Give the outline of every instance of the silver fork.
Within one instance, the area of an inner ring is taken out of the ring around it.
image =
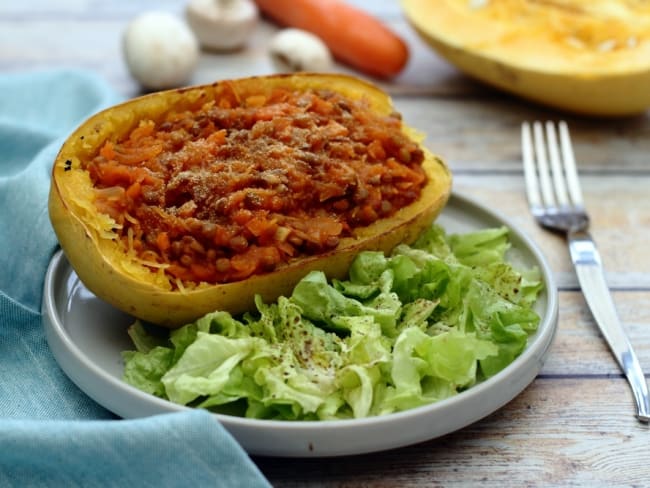
[[[560,121],[557,131],[554,123],[547,121],[544,127],[541,122],[535,122],[531,125],[525,121],[522,125],[522,151],[527,193],[530,209],[537,222],[545,228],[565,234],[568,241],[570,254],[581,288],[595,320],[625,376],[632,390],[637,406],[637,418],[644,423],[650,422],[650,404],[646,379],[618,316],[606,282],[600,255],[588,230],[589,218],[584,206],[567,124]]]

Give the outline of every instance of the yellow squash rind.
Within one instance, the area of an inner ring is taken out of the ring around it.
[[[562,0],[555,2],[540,2],[529,0],[492,0],[485,2],[466,0],[401,0],[406,17],[420,35],[442,56],[468,75],[521,97],[562,110],[588,115],[603,116],[625,116],[643,113],[650,105],[650,4],[630,1],[597,0],[590,2],[575,0]]]
[[[350,97],[366,97],[377,112],[387,114],[393,111],[390,98],[375,86],[351,77],[338,75],[296,74],[248,78],[152,94],[129,101],[96,114],[80,126],[64,143],[54,163],[49,201],[50,218],[62,248],[71,265],[85,286],[99,297],[119,309],[141,319],[167,327],[176,327],[192,321],[210,311],[221,310],[237,313],[252,309],[255,294],[260,294],[266,302],[290,294],[295,284],[310,270],[324,270],[329,277],[344,277],[353,258],[359,251],[372,249],[387,252],[401,242],[412,242],[437,216],[449,198],[451,186],[451,174],[443,161],[425,149],[424,167],[429,179],[419,200],[397,212],[393,217],[379,221],[358,231],[354,238],[344,238],[334,250],[315,256],[297,259],[267,274],[256,275],[242,281],[218,285],[203,285],[181,291],[168,289],[156,283],[156,274],[143,267],[136,269],[110,237],[111,219],[95,211],[92,201],[92,186],[88,173],[80,168],[80,162],[93,156],[106,139],[116,140],[127,133],[143,118],[158,119],[171,109],[180,110],[202,103],[229,85],[236,87],[238,93],[260,93],[280,85],[297,89],[324,88],[339,91]],[[405,126],[404,130],[417,141],[420,136]]]

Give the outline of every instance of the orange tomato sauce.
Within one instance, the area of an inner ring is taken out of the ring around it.
[[[277,89],[270,96],[224,97],[206,104],[196,111],[170,112],[160,121],[144,120],[122,140],[105,142],[96,156],[85,164],[96,190],[95,207],[117,221],[119,238],[126,242],[145,260],[161,263],[171,278],[186,283],[223,283],[241,280],[258,273],[271,271],[291,258],[316,254],[336,247],[342,237],[354,236],[354,230],[389,216],[418,199],[427,179],[422,167],[423,151],[401,131],[400,115],[380,116],[371,112],[367,104],[326,90],[301,92]]]

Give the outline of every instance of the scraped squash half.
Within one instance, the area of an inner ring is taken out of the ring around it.
[[[147,95],[108,109],[86,120],[64,143],[54,163],[49,204],[51,221],[68,260],[84,284],[98,296],[121,310],[147,321],[170,327],[182,325],[216,309],[237,313],[253,308],[255,293],[267,301],[290,293],[294,286],[309,270],[323,270],[331,277],[344,277],[355,254],[366,249],[389,251],[400,242],[411,242],[438,215],[450,196],[451,176],[446,164],[421,145],[421,136],[402,122],[386,94],[373,85],[348,76],[297,74],[241,79]]]
[[[553,0],[401,0],[405,14],[415,28],[440,54],[466,73],[480,80],[523,97],[564,110],[591,115],[616,116],[638,114],[650,107],[650,2],[634,0]]]

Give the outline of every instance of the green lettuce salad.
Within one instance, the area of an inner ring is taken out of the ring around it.
[[[351,266],[347,281],[328,281],[322,272],[310,272],[295,288],[292,295],[268,304],[256,297],[256,312],[234,317],[223,311],[213,312],[177,330],[163,332],[137,320],[128,330],[136,350],[124,352],[124,380],[137,388],[179,404],[253,418],[287,420],[313,420],[359,418],[405,410],[448,398],[498,373],[522,352],[541,319],[532,307],[542,287],[538,268],[517,269],[504,259],[510,246],[506,227],[493,228],[460,235],[447,235],[439,225],[424,232],[412,246],[399,245],[389,257],[377,252],[361,252]]]

